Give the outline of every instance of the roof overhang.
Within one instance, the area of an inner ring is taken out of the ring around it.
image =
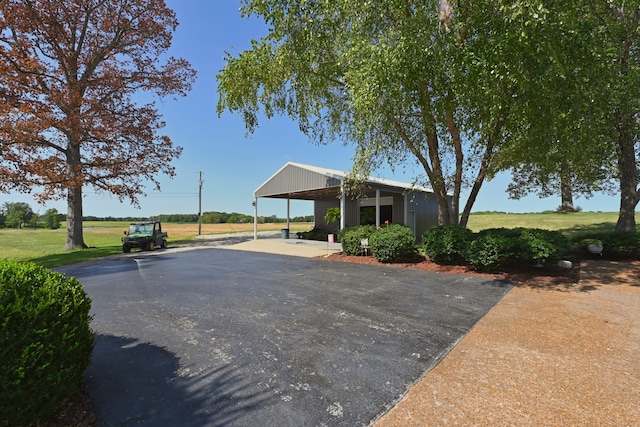
[[[254,191],[254,197],[308,200],[319,200],[339,197],[342,191],[342,187],[349,174],[345,172],[296,163],[288,162]],[[357,191],[347,196],[355,199],[371,197],[375,197],[376,190],[381,190],[381,196],[402,193],[433,192],[429,189],[395,181],[370,177],[362,182]]]

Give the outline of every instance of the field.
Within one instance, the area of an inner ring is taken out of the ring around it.
[[[1,257],[21,261],[32,261],[47,267],[51,267],[109,255],[121,253],[120,238],[128,227],[127,222],[84,222],[84,241],[90,248],[86,250],[63,251],[66,237],[65,223],[60,230],[0,229],[0,251]],[[614,229],[617,218],[617,212],[587,212],[571,214],[539,213],[521,214],[484,213],[471,215],[468,226],[472,230],[477,232],[483,229],[503,227],[507,228],[522,227],[540,228],[560,231],[570,236],[590,231],[609,231]],[[188,241],[198,234],[198,224],[163,223],[163,231],[169,232],[169,246]],[[253,232],[253,223],[247,224],[202,224],[202,234],[215,234],[245,232]],[[259,224],[258,231],[278,231],[286,226],[283,222],[273,224]],[[292,232],[311,230],[313,223],[292,223],[290,227]],[[640,225],[640,213],[636,219]]]
[[[32,261],[47,267],[51,267],[109,255],[121,253],[121,237],[128,228],[128,222],[93,222],[87,220],[84,224],[84,241],[90,248],[86,250],[63,251],[66,239],[66,224],[62,223],[59,230],[29,229],[8,229],[0,228],[0,251],[2,258],[20,261]],[[198,224],[163,223],[163,230],[169,234],[169,246],[189,240],[198,234]],[[202,224],[202,234],[217,234],[253,231],[253,223],[248,224]],[[285,222],[273,224],[258,224],[258,231],[278,231],[286,226]],[[309,230],[313,227],[313,223],[291,223],[290,227],[292,232]]]
[[[476,214],[472,214],[469,219],[468,228],[475,232],[485,229],[492,228],[511,228],[520,227],[537,228],[560,231],[570,237],[573,235],[591,231],[614,231],[618,216],[618,212],[580,212],[568,214],[547,213],[507,214],[498,213]],[[640,226],[640,213],[636,212],[636,221]]]

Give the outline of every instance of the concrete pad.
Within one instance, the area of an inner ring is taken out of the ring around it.
[[[313,257],[328,256],[334,253],[342,252],[342,244],[298,239],[282,239],[266,238],[264,239],[252,240],[231,245],[220,246],[221,248],[235,250],[266,253],[313,258]]]

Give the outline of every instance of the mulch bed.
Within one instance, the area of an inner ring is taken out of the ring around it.
[[[45,419],[27,424],[26,427],[91,427],[98,426],[98,421],[95,414],[92,409],[88,394],[83,389],[71,396],[60,404],[56,412]]]
[[[414,262],[396,263],[382,263],[372,256],[352,256],[341,253],[336,253],[322,258],[331,261],[347,262],[374,265],[382,265],[400,268],[406,268],[435,273],[463,275],[509,281],[518,286],[525,286],[560,290],[573,288],[578,284],[580,277],[580,260],[576,257],[571,259],[572,268],[561,268],[556,265],[541,267],[532,266],[507,272],[493,273],[484,273],[475,271],[472,266],[458,265],[442,265],[434,263],[425,256],[418,256]]]

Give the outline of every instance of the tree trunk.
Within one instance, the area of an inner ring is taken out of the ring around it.
[[[65,248],[67,250],[79,248],[87,248],[87,246],[84,242],[83,237],[83,224],[82,219],[83,215],[82,210],[82,192],[81,188],[71,188],[68,190],[67,201],[67,206],[68,208],[66,217],[67,225],[67,236]]]
[[[486,146],[480,166],[479,170],[464,208],[460,220],[459,225],[466,228],[472,207],[475,202],[480,189],[484,182],[492,160],[493,159],[494,149],[499,140],[508,112],[508,108],[503,108],[501,113],[496,123],[492,133],[488,137]]]
[[[449,197],[447,196],[445,191],[443,197],[442,193],[434,192],[437,201],[438,207],[438,224],[441,225],[456,224],[456,222],[452,222],[452,219],[450,213],[450,208]]]
[[[630,130],[632,125],[630,123],[625,126],[625,131],[621,132],[619,143],[618,165],[620,178],[620,190],[621,194],[619,215],[616,227],[616,231],[636,231],[635,210],[638,203],[638,193],[637,189],[638,183],[635,155],[635,147],[634,140]]]
[[[572,184],[570,174],[562,170],[560,175],[561,197],[561,206],[560,208],[561,212],[576,212],[576,209],[574,205],[573,199]]]
[[[449,94],[446,101],[446,116],[447,126],[452,139],[456,160],[455,164],[454,187],[450,213],[450,224],[458,225],[459,221],[460,199],[462,186],[464,162],[464,156],[462,144],[462,139],[456,122],[454,118],[454,109],[452,105],[452,96]]]
[[[66,152],[67,170],[70,183],[67,192],[67,213],[66,217],[67,225],[67,235],[65,249],[68,250],[79,248],[87,248],[83,238],[83,232],[82,185],[80,148],[79,144],[70,141]]]

